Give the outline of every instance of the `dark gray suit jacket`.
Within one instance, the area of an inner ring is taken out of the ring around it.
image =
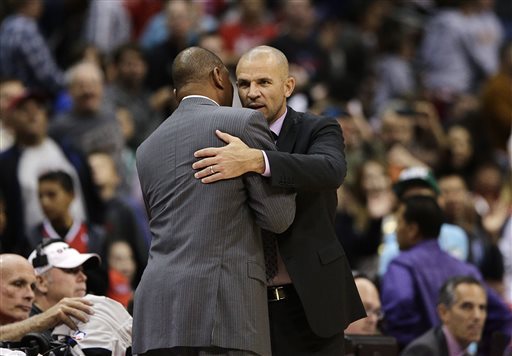
[[[449,356],[448,348],[446,340],[443,332],[441,327],[436,327],[431,329],[427,332],[415,340],[410,343],[404,350],[400,356]]]
[[[282,233],[291,224],[295,211],[294,194],[285,193],[281,188],[273,188],[260,174],[247,174],[239,178],[222,181],[212,184],[203,184],[193,176],[194,151],[204,147],[225,145],[214,134],[216,128],[240,138],[251,147],[271,150],[275,148],[267,124],[259,112],[251,110],[220,107],[205,97],[192,97],[183,99],[177,109],[137,150],[137,166],[143,193],[150,217],[150,226],[153,237],[148,264],[134,298],[133,351],[139,353],[152,349],[180,346],[203,347],[215,346],[233,349],[247,350],[264,355],[270,355],[270,343],[266,296],[265,271],[260,228]]]
[[[289,229],[278,237],[279,249],[289,274],[303,305],[307,319],[313,331],[319,336],[329,337],[342,332],[353,321],[366,316],[365,310],[360,299],[345,253],[335,233],[334,222],[337,203],[336,189],[343,183],[347,168],[344,153],[344,140],[339,124],[333,119],[295,111],[289,107],[277,142],[278,151],[266,152],[271,170],[272,186],[291,188],[297,191],[295,220]]]

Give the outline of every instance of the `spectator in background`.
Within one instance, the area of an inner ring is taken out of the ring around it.
[[[122,133],[113,108],[104,99],[104,77],[102,71],[94,64],[87,62],[81,62],[69,69],[67,73],[68,90],[73,101],[72,111],[56,116],[49,126],[49,132],[51,136],[68,143],[84,155],[97,150],[107,151],[115,157],[117,166],[122,168],[122,151],[124,144]]]
[[[75,199],[72,204],[71,211],[75,219],[84,220],[87,216],[94,221],[98,221],[101,214],[101,203],[92,183],[90,171],[81,155],[68,144],[54,140],[47,135],[47,115],[44,99],[34,93],[25,92],[20,96],[14,98],[10,103],[7,115],[15,134],[15,145],[0,155],[0,164],[2,171],[0,178],[0,189],[5,193],[6,209],[8,221],[2,244],[2,252],[14,252],[27,256],[34,247],[29,244],[28,236],[35,226],[43,221],[44,216],[39,204],[37,188],[37,179],[40,174],[51,169],[62,170],[71,175],[76,190]]]
[[[437,171],[438,176],[452,174],[461,175],[468,186],[469,185],[477,167],[491,157],[489,157],[484,146],[478,144],[477,133],[469,127],[469,125],[463,122],[451,124],[446,130],[447,146]]]
[[[499,66],[499,54],[504,38],[504,30],[501,22],[494,11],[495,0],[477,0],[475,7],[475,11],[474,15],[470,17],[470,26],[467,30],[471,33],[474,40],[472,44],[475,50],[478,60],[482,63],[483,71],[477,72],[477,84],[479,84],[490,75],[496,74]],[[478,85],[476,88],[479,89]]]
[[[48,310],[57,304],[64,298],[80,298],[85,296],[87,292],[87,288],[86,284],[87,278],[85,270],[92,267],[98,267],[101,261],[97,254],[90,254],[80,253],[65,243],[58,240],[53,240],[38,245],[37,249],[32,252],[28,259],[34,268],[36,278],[34,292],[35,297],[31,309],[30,316],[38,315]],[[52,327],[42,332],[51,340],[51,333]]]
[[[437,294],[445,280],[455,275],[468,275],[482,281],[481,275],[475,267],[454,258],[441,250],[438,244],[437,240],[443,220],[443,212],[433,197],[427,196],[410,196],[402,201],[397,212],[397,237],[400,248],[403,252],[392,261],[382,279],[382,290],[381,294],[383,310],[386,316],[386,328],[385,333],[395,337],[402,348],[434,326],[439,325],[439,317],[436,311],[437,299]],[[488,317],[484,337],[486,344],[484,348],[489,346],[490,338],[493,332],[498,331],[506,333],[512,333],[512,313],[495,292],[487,287],[488,303]]]
[[[166,24],[168,28],[168,36],[165,41],[155,46],[147,51],[146,56],[148,60],[148,67],[147,82],[150,89],[154,91],[171,86],[171,68],[172,62],[176,55],[182,50],[187,47],[197,43],[197,28],[194,27],[194,13],[192,4],[188,1],[184,0],[173,0],[168,2],[165,8],[166,18]]]
[[[437,167],[441,158],[439,153],[441,148],[445,146],[445,137],[443,129],[439,122],[439,118],[434,107],[429,102],[414,102],[410,103],[402,100],[398,100],[389,103],[382,115],[382,122],[380,130],[380,135],[389,166],[391,179],[395,180],[402,169],[415,166],[422,166]]]
[[[89,4],[89,10],[87,20],[85,26],[85,38],[87,42],[95,45],[103,54],[108,55],[121,45],[130,41],[132,34],[132,24],[127,9],[122,1],[114,1],[92,0]]]
[[[447,280],[441,288],[437,306],[437,311],[442,324],[433,328],[415,340],[403,351],[402,356],[432,355],[457,355],[474,354],[473,350],[469,350],[471,344],[480,341],[487,313],[487,298],[484,286],[475,277],[465,276],[456,276]]]
[[[91,303],[80,298],[65,298],[45,312],[33,317],[29,317],[35,295],[33,291],[36,280],[33,268],[26,258],[13,254],[0,254],[0,294],[0,341],[17,341],[30,332],[38,333],[63,323],[75,330],[77,329],[75,322],[79,321],[86,322],[92,312]]]
[[[134,256],[134,252],[130,244],[124,240],[114,240],[108,247],[109,282],[109,287],[106,296],[117,301],[127,308],[133,297],[134,286],[139,281],[136,281],[136,271],[138,267]]]
[[[444,200],[443,208],[446,219],[449,223],[456,224],[464,229],[468,236],[470,242],[469,261],[477,266],[485,279],[494,280],[501,280],[503,276],[503,258],[496,243],[498,238],[492,238],[492,235],[486,229],[482,222],[482,216],[480,216],[472,193],[460,175],[453,174],[440,177],[439,184]],[[504,225],[504,216],[502,223]]]
[[[96,253],[100,256],[105,257],[105,233],[99,226],[88,223],[87,221],[74,218],[70,212],[71,203],[74,199],[75,195],[75,190],[71,176],[63,171],[50,171],[42,174],[38,178],[38,191],[39,201],[44,214],[45,219],[36,228],[31,237],[31,245],[35,247],[42,242],[46,242],[50,240],[61,240],[66,242],[70,247],[75,249],[81,253],[92,252]]]
[[[382,226],[383,218],[391,213],[395,205],[395,198],[391,186],[391,181],[387,173],[387,167],[382,163],[374,159],[370,159],[357,169],[354,186],[344,185],[340,188],[335,224],[337,236],[344,248],[351,268],[358,270],[373,279],[377,277],[378,263],[378,250],[382,240]]]
[[[108,153],[102,152],[93,152],[88,157],[88,161],[93,173],[93,179],[96,186],[105,205],[104,224],[107,233],[109,244],[118,240],[126,241],[130,246],[133,252],[137,268],[134,279],[134,288],[137,284],[148,261],[148,252],[151,236],[146,215],[139,204],[130,197],[120,191],[121,178],[118,172],[113,159]]]
[[[356,321],[350,324],[344,331],[345,334],[370,335],[380,334],[378,327],[379,321],[384,317],[381,308],[381,304],[378,290],[374,283],[368,278],[363,275],[356,273],[354,278],[356,285],[358,291],[366,311],[367,317]]]
[[[32,90],[39,90],[55,96],[64,86],[64,76],[57,66],[36,22],[42,11],[44,5],[43,0],[18,0],[11,1],[15,11],[12,15],[3,20],[0,27],[0,48],[0,75],[21,80],[25,86]]]
[[[233,12],[236,14],[234,19],[229,18],[222,23],[219,28],[219,32],[224,41],[228,56],[226,63],[228,67],[235,66],[242,54],[257,46],[267,44],[278,35],[278,28],[276,23],[268,9],[264,0],[242,0],[237,3],[237,7]]]
[[[295,96],[298,93],[304,93],[309,97],[311,88],[316,85],[321,85],[322,81],[327,79],[329,70],[328,56],[324,49],[319,45],[316,30],[318,18],[313,5],[310,0],[300,0],[283,3],[285,16],[282,31],[269,45],[282,51],[287,58],[290,64],[290,73],[296,80]],[[300,111],[305,111],[309,105],[310,98],[307,98],[308,102],[301,103],[306,107],[297,106],[296,109]]]
[[[373,112],[378,115],[386,106],[390,100],[400,98],[413,98],[417,92],[417,84],[413,69],[412,62],[414,57],[415,49],[414,38],[398,22],[389,20],[384,23],[380,32],[379,44],[380,48],[380,55],[375,59],[374,68],[376,77]]]
[[[483,39],[477,37],[472,29],[474,16],[478,13],[478,0],[457,0],[453,8],[442,8],[425,24],[424,35],[420,50],[420,56],[423,79],[423,83],[430,96],[436,101],[442,120],[446,121],[446,106],[452,103],[459,94],[473,93],[478,86],[479,73],[484,78],[494,73],[495,66],[486,59],[487,53],[491,48],[480,47],[478,43]],[[489,53],[491,57],[497,54]]]
[[[114,82],[107,86],[105,93],[105,100],[117,107],[122,106],[130,112],[134,122],[134,134],[129,141],[126,142],[129,147],[134,149],[161,123],[164,110],[169,103],[172,94],[169,89],[164,89],[165,96],[156,93],[152,95],[145,86],[145,81],[147,70],[147,64],[141,49],[137,45],[131,44],[125,44],[115,50],[113,57],[113,61],[115,76]]]
[[[485,112],[485,126],[488,131],[493,148],[499,152],[501,156],[505,155],[509,136],[512,129],[512,121],[511,117],[512,109],[512,79],[512,41],[508,41],[502,48],[500,52],[500,64],[498,72],[484,83],[482,91],[482,111]]]
[[[0,269],[2,278],[0,283],[0,325],[4,325],[18,321],[28,319],[34,296],[32,288],[36,281],[33,269],[29,262],[23,256],[7,254],[0,254]],[[5,337],[0,333],[2,339]]]
[[[8,109],[13,99],[23,94],[25,90],[25,88],[20,80],[16,79],[5,79],[0,81],[0,148],[0,152],[6,150],[14,144],[14,133],[13,128],[9,125],[7,115]]]
[[[402,171],[398,179],[394,184],[393,189],[399,201],[415,195],[424,195],[436,198],[440,207],[445,203],[438,184],[432,173],[428,168],[422,167],[412,167]],[[444,222],[441,227],[438,242],[441,249],[459,260],[466,261],[470,253],[470,243],[467,234],[461,227]],[[383,243],[380,248],[379,273],[382,277],[392,259],[399,255],[399,247],[397,241],[396,220],[396,216],[387,216],[383,219],[382,226],[384,234]]]
[[[69,212],[69,207],[74,195],[74,190],[73,183],[70,176],[66,173],[61,171],[54,171],[45,173],[39,177],[39,200],[45,216],[45,220],[41,224],[37,226],[31,237],[31,242],[33,246],[50,243],[50,241],[64,241],[72,248],[81,253],[86,253],[91,252],[95,253],[106,261],[106,240],[105,231],[99,226],[88,221],[73,218]],[[92,293],[102,295],[105,293],[108,283],[107,268],[98,268],[91,269],[86,273],[89,278],[88,284],[88,290]]]

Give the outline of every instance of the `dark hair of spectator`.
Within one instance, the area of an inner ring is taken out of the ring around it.
[[[59,184],[66,192],[74,194],[74,189],[73,182],[71,176],[67,173],[63,171],[50,171],[40,175],[38,179],[39,183],[46,181],[55,182]]]
[[[457,287],[461,284],[470,284],[477,285],[484,289],[484,288],[481,282],[475,278],[471,276],[454,276],[445,281],[445,282],[441,288],[439,293],[438,304],[442,304],[450,308],[455,302],[455,291]]]
[[[444,215],[442,210],[438,204],[435,198],[429,196],[419,195],[414,195],[403,200],[403,204],[405,205],[404,218],[408,223],[414,223],[418,225],[419,232],[424,239],[434,239],[438,237],[444,220]]]
[[[143,61],[146,61],[144,54],[141,48],[138,44],[134,43],[127,43],[118,47],[113,54],[113,57],[112,57],[114,64],[119,65],[124,55],[128,52],[134,52],[138,54]]]

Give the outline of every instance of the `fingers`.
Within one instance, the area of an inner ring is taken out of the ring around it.
[[[223,132],[219,130],[216,130],[215,132],[217,136],[218,137],[226,143],[228,143],[228,144],[237,139],[237,137],[231,135]]]
[[[207,168],[207,167],[215,165],[217,163],[218,163],[215,157],[211,157],[209,158],[204,158],[198,161],[193,163],[192,168],[195,169],[200,169]]]
[[[220,148],[208,147],[210,148],[207,148],[201,149],[195,152],[194,153],[194,157],[199,158],[208,157],[212,157],[216,156],[219,152]]]
[[[206,178],[201,179],[201,182],[207,184],[207,183],[211,183],[219,181],[223,179],[223,175],[220,173],[215,173],[215,174],[204,177]]]
[[[60,306],[60,310],[59,313],[61,321],[70,327],[76,329],[76,325],[71,317],[85,323],[89,321],[89,315],[95,314],[93,308],[92,310],[93,303],[87,300],[80,298],[64,298],[59,302]]]
[[[72,330],[78,330],[78,327],[72,319],[63,312],[61,318],[60,318],[62,323],[66,325]]]
[[[199,179],[210,176],[211,175],[215,174],[215,172],[212,173],[212,166],[207,166],[206,168],[201,170],[201,171],[196,172],[194,175],[195,178]]]

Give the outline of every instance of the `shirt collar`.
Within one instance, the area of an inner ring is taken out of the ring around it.
[[[284,122],[284,118],[285,118],[287,113],[287,109],[286,109],[282,116],[281,116],[275,121],[270,125],[270,130],[276,134],[278,137],[280,133]]]
[[[447,343],[448,348],[448,352],[450,356],[461,356],[465,355],[466,348],[461,347],[461,346],[457,341],[453,335],[445,325],[443,325],[442,330],[445,336]]]
[[[182,100],[182,101],[186,99],[193,98],[203,98],[211,101],[217,105],[218,106],[220,106],[217,102],[210,98],[202,95],[187,95],[189,96],[185,96]]]

